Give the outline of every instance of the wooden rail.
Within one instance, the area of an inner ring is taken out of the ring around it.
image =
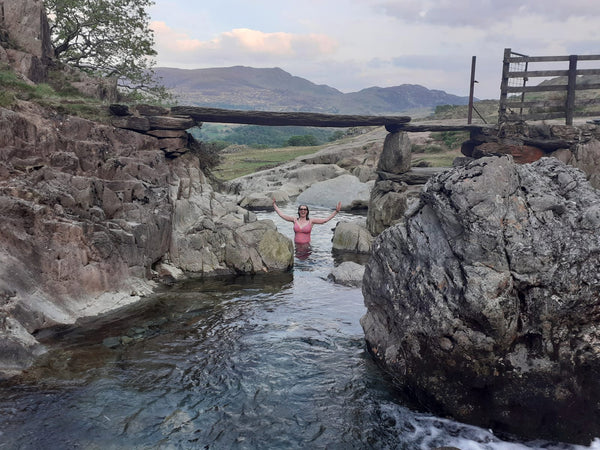
[[[595,116],[600,116],[600,98],[576,99],[576,92],[586,90],[600,90],[600,83],[583,83],[576,77],[581,76],[600,75],[600,62],[597,68],[577,69],[578,61],[600,61],[600,55],[539,56],[528,56],[513,52],[508,47],[504,53],[499,114],[499,122],[516,118],[524,120],[541,120],[565,117],[567,125],[572,125],[574,116],[582,117]],[[529,80],[536,77],[566,77],[566,84],[526,86]],[[530,70],[530,63],[569,63],[567,68],[559,70]],[[542,92],[555,92],[560,93],[554,98],[537,99],[530,94]]]
[[[339,115],[303,112],[282,112],[243,110],[233,110],[203,107],[183,106],[171,107],[170,114],[178,116],[187,116],[193,118],[197,123],[206,122],[248,124],[268,126],[290,126],[333,127],[384,126],[388,132],[397,132],[401,131],[412,132],[435,131],[477,131],[490,126],[486,125],[449,125],[437,123],[409,123],[412,118],[405,116],[375,116],[353,115]]]
[[[350,115],[339,115],[303,112],[279,112],[232,110],[187,106],[177,106],[171,108],[171,114],[189,116],[199,122],[235,123],[240,124],[248,124],[268,126],[298,126],[331,127],[378,126],[398,126],[410,122],[411,118],[407,116],[372,116]]]

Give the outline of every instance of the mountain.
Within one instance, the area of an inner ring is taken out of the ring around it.
[[[345,93],[326,85],[317,85],[303,78],[294,76],[279,68],[256,68],[241,66],[200,69],[156,68],[155,71],[165,86],[175,94],[181,104],[231,109],[283,111],[297,111],[331,113],[380,115],[406,113],[417,110],[431,110],[440,105],[461,105],[468,104],[468,97],[461,97],[438,90],[430,90],[420,85],[408,84],[386,88],[372,87],[351,93]]]

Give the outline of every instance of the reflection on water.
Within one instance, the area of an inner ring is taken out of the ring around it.
[[[306,260],[310,257],[312,252],[312,248],[310,243],[295,243],[295,258],[302,261]]]
[[[393,389],[364,350],[363,333],[358,321],[364,310],[361,289],[338,286],[327,280],[328,273],[342,257],[333,257],[331,250],[331,222],[314,229],[311,253],[305,258],[296,258],[294,271],[279,275],[234,277],[188,281],[154,297],[142,307],[137,306],[76,327],[68,327],[38,336],[54,349],[23,377],[0,385],[0,449],[112,449],[172,448],[241,449],[429,449],[446,445],[465,449],[571,448],[544,444],[505,443],[487,431],[424,414],[414,413],[399,404]],[[269,214],[281,231],[292,234],[290,225]]]

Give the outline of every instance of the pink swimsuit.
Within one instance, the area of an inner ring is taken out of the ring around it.
[[[297,218],[294,222],[294,227],[295,237],[294,242],[297,244],[305,244],[310,243],[310,235],[312,228],[312,223],[310,222],[303,227],[299,224]]]

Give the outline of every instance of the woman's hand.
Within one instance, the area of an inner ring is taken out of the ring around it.
[[[342,207],[341,201],[339,202],[338,203],[336,207],[336,211],[339,212],[341,209],[341,205]]]

